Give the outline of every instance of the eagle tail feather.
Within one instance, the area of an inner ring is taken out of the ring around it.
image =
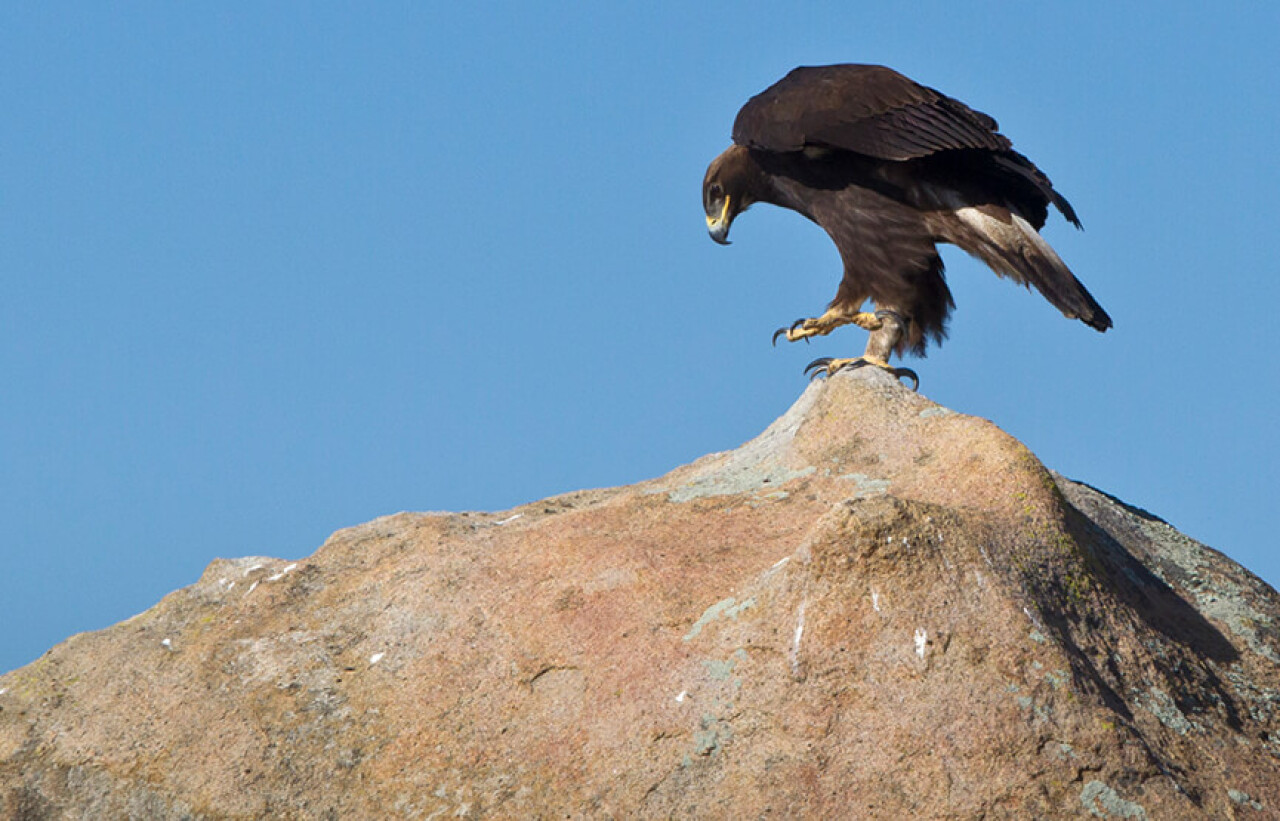
[[[1103,333],[1112,326],[1112,319],[1033,226],[1018,214],[1003,208],[967,206],[953,212],[958,221],[957,230],[947,239],[983,261],[999,275],[1009,277],[1026,286],[1033,286],[1068,318],[1076,318]]]

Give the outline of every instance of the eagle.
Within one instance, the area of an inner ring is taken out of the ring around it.
[[[1113,325],[1110,317],[1040,235],[1051,204],[1075,227],[1082,227],[1073,208],[1032,161],[1014,149],[993,118],[889,68],[876,65],[844,64],[797,68],[742,106],[733,124],[732,145],[711,162],[703,181],[703,201],[710,238],[725,245],[734,219],[756,202],[795,210],[824,229],[838,248],[844,272],[835,296],[821,316],[798,320],[774,333],[794,343],[853,323],[871,332],[864,355],[856,359],[820,358],[805,367],[814,377],[847,368],[875,366],[920,384],[914,371],[889,365],[889,355],[924,354],[928,342],[942,343],[954,304],[936,244],[950,243],[977,257],[999,275],[1036,289],[1065,315],[1103,332]]]

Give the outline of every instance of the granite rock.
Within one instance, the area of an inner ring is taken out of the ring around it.
[[[306,560],[217,559],[198,582],[110,629],[73,637],[24,668],[0,676],[0,816],[7,818],[580,818],[665,817],[1052,818],[1263,818],[1280,816],[1280,597],[1251,573],[1148,513],[1047,470],[1024,446],[985,420],[952,412],[866,368],[811,385],[789,411],[755,440],[634,486],[572,493],[497,513],[402,513],[338,532]]]

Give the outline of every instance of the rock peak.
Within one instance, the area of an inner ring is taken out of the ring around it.
[[[307,560],[216,560],[198,581],[127,622],[63,642],[34,663],[0,677],[0,815],[7,817],[654,817],[964,817],[1263,818],[1280,812],[1280,596],[1249,572],[1140,509],[1048,471],[1025,447],[989,422],[944,409],[870,368],[811,384],[791,409],[754,440],[637,485],[563,495],[501,513],[399,514],[338,532]]]

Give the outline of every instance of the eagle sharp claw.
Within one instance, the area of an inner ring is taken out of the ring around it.
[[[914,392],[918,391],[919,384],[919,380],[918,376],[914,370],[907,368],[893,368],[889,370],[898,379],[905,377],[911,379],[911,390]]]
[[[822,375],[831,373],[828,366],[834,361],[832,357],[822,357],[814,360],[805,366],[803,373],[809,376],[811,381]],[[813,373],[809,374],[812,369]]]
[[[874,366],[886,371],[898,379],[906,378],[911,380],[911,391],[918,391],[919,379],[915,371],[905,367],[897,368],[871,360],[864,358],[840,360],[830,357],[822,357],[812,361],[804,369],[804,373],[809,375],[811,381],[823,375],[831,375],[844,368],[853,369],[869,366]]]
[[[805,323],[809,321],[806,317],[795,320],[789,327],[780,328],[773,333],[771,344],[776,348],[776,342],[779,336],[785,335],[789,341],[797,341],[792,338],[792,333],[798,328],[802,327]],[[808,335],[801,337],[807,343],[809,342]]]

